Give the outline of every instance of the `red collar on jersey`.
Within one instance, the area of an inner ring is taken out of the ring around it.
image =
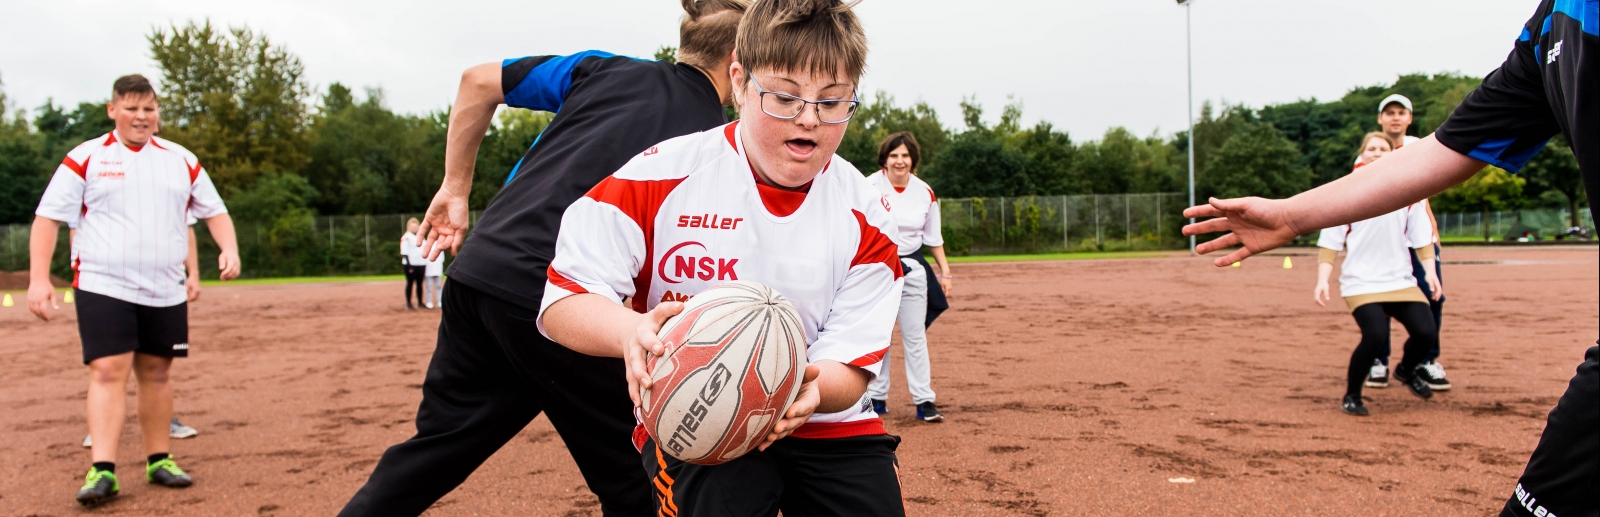
[[[898,193],[904,193],[904,192],[907,187],[903,186],[894,186],[893,189]]]
[[[103,142],[103,146],[109,146],[120,141],[116,137],[115,131],[108,133],[107,139]],[[125,147],[134,152],[138,152],[143,149],[143,145],[136,146],[128,143],[124,143]],[[157,147],[161,147],[158,144]]]
[[[767,185],[752,169],[752,176],[756,184],[759,196],[766,209],[775,216],[786,217],[793,214],[803,203],[814,181],[809,181],[797,189],[793,190],[782,189]]]

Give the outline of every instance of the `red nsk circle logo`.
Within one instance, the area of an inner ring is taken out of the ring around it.
[[[740,260],[702,256],[708,251],[702,243],[688,240],[669,249],[661,258],[658,265],[658,277],[666,283],[676,284],[686,280],[698,279],[704,281],[719,280],[739,280],[734,267]],[[688,254],[694,252],[696,248],[702,255],[698,256]]]

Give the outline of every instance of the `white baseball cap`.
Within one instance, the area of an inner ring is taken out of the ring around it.
[[[1409,111],[1414,111],[1411,101],[1405,96],[1398,94],[1392,94],[1382,100],[1379,105],[1379,113],[1381,114],[1388,105],[1392,103],[1399,103]]]

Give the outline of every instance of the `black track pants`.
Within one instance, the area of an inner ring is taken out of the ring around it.
[[[1361,395],[1363,383],[1374,361],[1380,352],[1389,350],[1390,334],[1390,318],[1397,320],[1405,327],[1409,335],[1404,347],[1404,354],[1400,363],[1397,367],[1396,372],[1410,372],[1437,346],[1438,335],[1429,305],[1421,302],[1388,302],[1363,305],[1354,310],[1352,314],[1361,330],[1361,340],[1352,355],[1347,377],[1347,395]]]
[[[581,355],[546,339],[535,329],[535,311],[497,299],[457,282],[449,282],[443,293],[444,305],[437,343],[423,386],[423,399],[416,417],[417,435],[386,450],[366,484],[352,497],[340,516],[416,516],[465,480],[476,468],[542,412],[547,415],[576,462],[590,490],[598,496],[605,516],[645,516],[654,514],[648,482],[630,437],[635,425],[622,360]]]
[[[405,286],[405,296],[407,307],[412,307],[413,291],[418,306],[423,306],[424,300],[423,284],[425,271],[425,266],[408,266],[403,266],[403,270],[406,283]]]
[[[1600,517],[1600,496],[1596,493],[1600,484],[1600,394],[1600,347],[1591,347],[1586,351],[1584,362],[1580,364],[1565,393],[1548,416],[1547,425],[1515,489],[1500,515],[1506,517],[1539,516],[1553,515],[1561,517]]]

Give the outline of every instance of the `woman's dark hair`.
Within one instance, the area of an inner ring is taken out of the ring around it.
[[[903,145],[907,148],[911,161],[911,172],[915,174],[920,163],[920,148],[914,136],[909,132],[902,131],[891,134],[881,143],[878,155],[878,163],[880,168],[887,169],[887,161],[891,152]]]

